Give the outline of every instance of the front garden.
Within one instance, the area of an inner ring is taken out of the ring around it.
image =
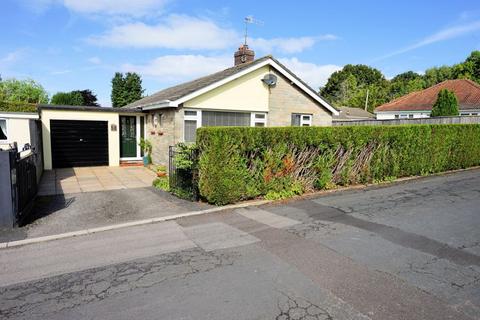
[[[198,163],[192,165],[198,172],[198,186],[201,197],[210,203],[221,205],[254,198],[281,199],[317,190],[328,189],[355,184],[374,183],[403,177],[429,174],[480,165],[480,124],[463,125],[366,126],[346,127],[287,127],[283,128],[217,127],[201,128],[197,130]]]

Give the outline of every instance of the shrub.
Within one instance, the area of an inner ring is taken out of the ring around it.
[[[157,178],[153,181],[152,185],[156,188],[169,192],[170,190],[168,177],[166,175],[165,177],[161,177]]]
[[[329,189],[337,186],[360,183],[379,182],[400,177],[429,174],[448,170],[480,165],[480,124],[450,125],[369,126],[257,128],[242,127],[230,128],[210,127],[197,130],[197,143],[199,150],[199,187],[200,195],[209,202],[221,205],[262,196],[271,199],[279,199],[318,189]]]
[[[9,112],[25,112],[36,113],[37,109],[36,104],[27,103],[23,102],[15,102],[1,101],[0,99],[0,111]]]
[[[443,89],[439,91],[439,92],[435,103],[432,108],[431,117],[444,116],[459,116],[458,102],[457,98],[454,92],[450,91],[447,89]]]

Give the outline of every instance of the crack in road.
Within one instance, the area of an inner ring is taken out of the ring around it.
[[[207,252],[197,248],[109,266],[94,268],[35,281],[12,285],[0,289],[0,318],[5,319],[27,315],[29,319],[33,316],[42,316],[96,301],[100,301],[108,297],[137,289],[143,289],[151,287],[168,280],[177,279],[182,279],[197,273],[207,272],[220,267],[232,265],[236,255],[214,252]]]
[[[281,291],[281,296],[278,301],[277,304],[279,311],[278,315],[275,318],[275,320],[311,320],[315,319],[324,320],[332,320],[334,319],[327,310],[305,299],[298,297],[293,297]]]

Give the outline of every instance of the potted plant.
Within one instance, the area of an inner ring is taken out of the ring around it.
[[[167,175],[166,172],[166,166],[162,165],[158,165],[160,166],[157,166],[157,171],[156,169],[157,177],[165,177]]]
[[[143,158],[143,162],[144,166],[148,166],[152,161],[151,160],[152,146],[151,142],[147,139],[141,138],[140,141],[139,145],[142,150],[144,154]]]

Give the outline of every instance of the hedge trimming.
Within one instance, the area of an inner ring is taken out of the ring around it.
[[[0,111],[7,112],[28,112],[33,113],[37,112],[37,108],[36,104],[27,103],[23,102],[16,102],[0,101]]]
[[[451,124],[445,125],[364,126],[255,128],[245,127],[228,128],[224,127],[215,127],[201,128],[197,130],[197,144],[200,152],[199,165],[199,185],[200,195],[209,202],[220,205],[263,196],[272,199],[284,198],[316,189],[334,188],[338,185],[378,182],[406,176],[421,175],[480,165],[480,124]]]

